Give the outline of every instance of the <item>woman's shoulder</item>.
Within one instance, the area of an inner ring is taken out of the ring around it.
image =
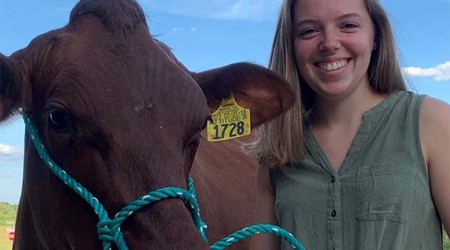
[[[420,135],[422,146],[427,162],[429,161],[429,157],[436,152],[441,152],[442,149],[447,149],[447,155],[450,147],[450,105],[442,100],[426,96],[424,100],[421,108],[420,115]]]
[[[450,187],[450,128],[450,105],[443,101],[430,97],[426,97],[422,105],[420,121],[420,138],[424,155],[430,178],[430,184],[432,188],[433,198],[442,221],[448,231],[450,228],[450,201],[448,198],[448,191]]]
[[[445,128],[448,129],[450,128],[450,105],[443,101],[432,97],[426,96],[424,99],[421,110],[421,121],[431,125],[431,126],[435,125],[436,126],[444,125]]]
[[[425,94],[419,94],[412,91],[406,90],[397,91],[389,94],[380,106],[384,105],[387,107],[391,107],[397,110],[401,113],[406,112],[412,112],[417,116],[423,104],[424,100],[428,98]]]

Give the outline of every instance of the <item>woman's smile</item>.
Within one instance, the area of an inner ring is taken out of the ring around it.
[[[324,71],[325,71],[329,72],[338,70],[345,67],[348,63],[350,59],[341,59],[337,60],[324,62],[318,62],[314,64],[317,67]]]

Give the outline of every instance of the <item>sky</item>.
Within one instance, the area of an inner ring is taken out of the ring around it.
[[[201,71],[240,61],[245,61],[267,66],[268,59],[281,0],[138,0],[145,12],[151,33],[169,46],[180,61],[192,71]],[[399,50],[401,64],[410,87],[413,91],[434,97],[450,103],[450,0],[380,0],[391,19]],[[53,29],[59,28],[67,24],[70,11],[77,1],[73,0],[0,0],[0,52],[6,56],[26,46],[36,36]],[[17,204],[20,196],[22,179],[24,124],[19,116],[0,125],[0,201]]]

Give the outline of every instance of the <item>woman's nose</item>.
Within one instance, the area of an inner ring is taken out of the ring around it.
[[[322,51],[326,52],[327,51],[333,51],[339,49],[341,46],[341,44],[339,36],[337,33],[337,31],[331,30],[325,30],[322,34],[322,39],[319,45],[319,50]]]

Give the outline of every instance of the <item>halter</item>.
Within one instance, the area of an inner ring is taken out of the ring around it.
[[[99,218],[97,229],[98,237],[102,242],[103,250],[111,249],[113,241],[120,250],[129,250],[120,228],[122,222],[129,216],[143,207],[157,201],[170,198],[181,198],[190,209],[198,232],[206,243],[209,243],[206,235],[207,225],[201,218],[198,203],[192,178],[189,175],[189,190],[176,187],[168,187],[155,190],[148,193],[129,203],[124,207],[111,219],[104,207],[95,196],[54,162],[46,150],[40,138],[37,130],[33,124],[29,115],[24,113],[23,115],[26,130],[30,136],[35,147],[40,157],[51,171],[55,175],[70,188],[88,203],[92,207]],[[271,233],[280,236],[289,242],[293,248],[304,249],[302,245],[292,234],[277,226],[264,224],[249,226],[217,242],[211,246],[211,249],[220,250],[232,245],[240,240],[259,233]]]

